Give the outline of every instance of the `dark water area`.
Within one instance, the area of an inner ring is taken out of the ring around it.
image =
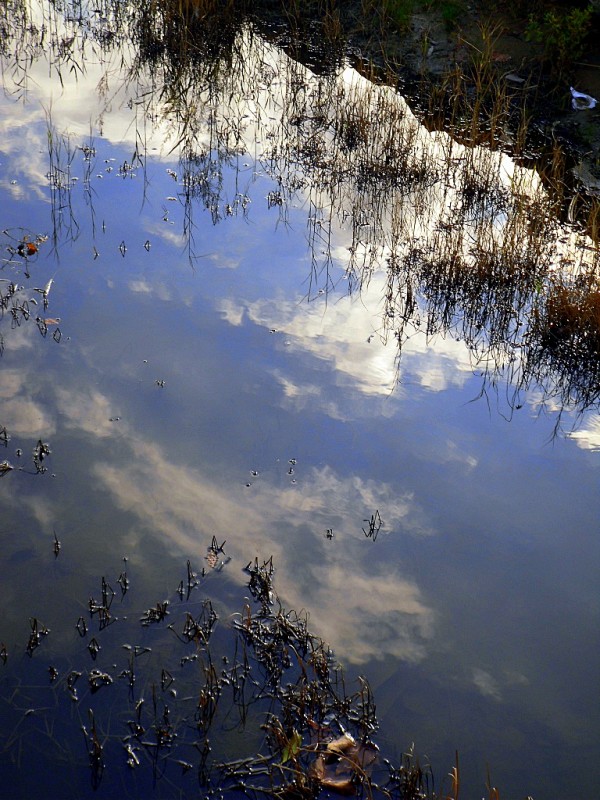
[[[380,755],[398,764],[412,745],[422,764],[431,762],[438,792],[451,793],[450,771],[459,753],[462,798],[484,797],[489,773],[502,798],[592,798],[600,785],[599,423],[592,332],[576,340],[547,329],[562,291],[578,292],[598,269],[597,251],[581,231],[553,220],[538,176],[489,151],[452,146],[450,136],[425,132],[393,91],[371,86],[349,68],[319,78],[249,30],[238,30],[227,56],[196,54],[176,78],[172,62],[142,58],[135,11],[124,28],[124,5],[84,14],[43,4],[27,6],[26,25],[15,12],[3,52],[0,163],[2,346],[0,365],[0,551],[3,564],[0,624],[0,798],[212,797],[202,782],[203,741],[198,724],[202,647],[182,634],[189,616],[207,620],[208,599],[218,616],[211,641],[214,664],[235,663],[234,624],[251,604],[246,565],[273,561],[273,587],[285,609],[308,613],[310,631],[330,645],[353,693],[364,675],[375,697]],[[210,731],[211,761],[222,763],[258,752],[265,744],[263,698],[243,731],[236,704]],[[179,737],[152,750],[131,732],[141,698],[145,712]]]

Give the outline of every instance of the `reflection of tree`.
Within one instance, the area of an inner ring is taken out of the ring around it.
[[[61,35],[57,11],[53,11],[49,55],[57,73],[85,63],[90,48],[114,66],[119,60],[130,103],[137,113],[137,159],[144,160],[147,125],[168,121],[170,147],[179,151],[178,194],[184,209],[184,230],[191,260],[196,258],[194,215],[198,206],[210,213],[213,224],[248,211],[253,169],[265,171],[277,184],[266,200],[285,224],[292,203],[306,208],[311,269],[308,298],[332,289],[332,265],[339,260],[339,243],[347,247],[346,271],[352,291],[367,287],[374,270],[386,268],[387,284],[383,305],[382,336],[395,338],[400,356],[408,333],[418,326],[423,336],[450,335],[465,341],[472,354],[474,368],[483,375],[483,393],[510,381],[509,407],[520,406],[522,391],[538,386],[552,405],[583,410],[598,403],[599,378],[596,367],[600,317],[596,312],[598,250],[579,228],[556,219],[556,191],[548,195],[534,171],[522,169],[496,151],[460,144],[486,138],[478,116],[483,107],[494,124],[485,129],[492,145],[504,141],[509,99],[505,87],[491,98],[486,61],[481,64],[481,93],[469,106],[445,107],[446,123],[458,129],[458,139],[424,128],[395,90],[365,80],[339,66],[339,49],[331,54],[319,76],[268,42],[253,23],[226,6],[206,6],[202,15],[196,6],[134,2],[107,5],[88,30],[84,17],[71,14],[65,30],[76,31],[72,41]],[[31,59],[40,56],[40,33],[13,25],[7,29]],[[24,58],[12,56],[8,37],[4,43],[3,70],[24,69]],[[285,51],[296,56],[307,51],[288,31]],[[52,184],[62,207],[62,183]],[[98,87],[108,99],[108,79]],[[119,27],[127,19],[127,43]],[[253,164],[239,167],[248,152]]]

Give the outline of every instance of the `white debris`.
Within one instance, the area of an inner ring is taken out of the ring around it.
[[[572,98],[572,106],[574,110],[582,110],[593,109],[598,101],[589,95],[577,91],[572,87],[570,87]]]

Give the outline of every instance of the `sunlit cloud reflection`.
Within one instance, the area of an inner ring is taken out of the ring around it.
[[[33,437],[48,437],[56,432],[56,424],[52,414],[30,396],[28,381],[31,381],[31,376],[21,370],[8,369],[0,373],[0,398],[2,402],[2,411],[1,426],[6,428],[9,434],[18,434]]]
[[[501,700],[501,693],[497,680],[488,672],[479,668],[475,668],[473,671],[473,683],[480,693],[484,696],[499,701]]]
[[[365,558],[367,543],[359,529],[366,509],[385,508],[385,525],[379,536],[420,536],[434,533],[425,513],[409,492],[399,495],[397,488],[353,475],[341,476],[329,467],[308,468],[297,486],[280,486],[267,475],[250,486],[221,485],[197,469],[172,462],[158,445],[139,436],[131,425],[123,421],[118,432],[131,451],[131,459],[119,464],[97,459],[90,467],[95,484],[108,492],[114,504],[138,520],[131,534],[141,554],[145,537],[157,537],[173,551],[200,563],[213,536],[227,541],[227,554],[233,558],[226,575],[241,585],[247,579],[240,567],[255,557],[260,560],[272,557],[277,569],[277,589],[286,605],[309,610],[314,629],[328,640],[340,658],[358,663],[390,654],[411,661],[423,659],[434,630],[434,612],[425,602],[415,581],[403,574],[401,562],[394,566]],[[63,390],[56,392],[68,425],[103,439],[113,429],[109,420],[111,400],[96,390],[89,392]],[[335,524],[339,540],[326,541],[325,527]],[[298,552],[314,551],[315,557],[298,565]]]
[[[388,397],[398,393],[398,384],[408,380],[430,391],[443,391],[451,387],[462,387],[472,374],[471,356],[465,344],[449,338],[439,338],[430,342],[418,331],[408,338],[403,348],[403,361],[400,367],[395,343],[385,341],[379,332],[382,326],[379,304],[385,275],[374,276],[368,289],[355,298],[349,295],[334,299],[325,306],[325,302],[303,303],[276,297],[246,302],[227,299],[220,302],[219,311],[230,324],[240,326],[245,318],[254,324],[279,333],[294,350],[309,353],[316,359],[314,367],[323,362],[330,364],[334,382],[340,386],[348,385],[365,395]],[[278,377],[286,397],[300,407],[317,403],[321,397],[327,405],[322,389],[310,382],[302,384],[280,371]],[[329,405],[331,416],[345,419],[346,413]]]
[[[600,450],[600,419],[597,417],[590,417],[583,427],[569,434],[569,437],[575,441],[578,447],[596,452]]]

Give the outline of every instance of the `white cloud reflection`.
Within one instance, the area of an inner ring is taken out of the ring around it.
[[[395,385],[396,371],[396,355],[394,347],[386,348],[377,336],[373,336],[374,326],[378,322],[377,309],[372,307],[379,302],[376,290],[372,294],[355,297],[345,296],[326,306],[322,302],[300,303],[280,298],[253,301],[246,304],[246,310],[249,320],[268,329],[275,328],[290,338],[295,346],[309,352],[318,359],[329,363],[339,376],[350,378],[354,386],[365,394],[374,395],[380,394],[389,395]]]
[[[97,390],[91,389],[88,393],[65,388],[56,388],[56,395],[64,425],[68,428],[81,430],[87,433],[103,438],[113,436],[115,431],[115,423],[110,421],[114,416],[114,411],[108,398]]]
[[[128,287],[131,292],[138,294],[152,296],[157,299],[166,302],[174,299],[174,293],[171,287],[165,283],[155,278],[151,281],[144,278],[133,279],[128,282]],[[182,298],[178,298],[179,302],[186,304]]]
[[[190,85],[184,120],[177,120],[177,110],[159,99],[153,104],[149,99],[164,76],[140,65],[133,45],[116,38],[114,48],[102,50],[85,26],[79,27],[50,12],[46,3],[30,3],[31,31],[50,26],[58,41],[70,41],[71,51],[85,67],[74,76],[63,61],[63,75],[50,46],[43,48],[16,73],[19,81],[11,85],[11,73],[4,74],[8,85],[2,102],[2,148],[15,172],[26,175],[35,192],[46,185],[48,150],[47,127],[56,126],[54,148],[72,149],[98,132],[105,141],[136,148],[141,139],[153,159],[175,159],[184,124],[192,133],[198,151],[211,152],[217,132],[242,152],[253,153],[258,162],[269,163],[279,151],[285,154],[289,140],[289,121],[304,110],[310,116],[310,102],[329,97],[330,113],[354,106],[373,119],[390,118],[396,128],[388,133],[406,150],[406,168],[426,166],[428,174],[446,176],[409,195],[403,190],[385,200],[390,212],[377,222],[380,238],[368,245],[382,250],[395,218],[402,217],[402,228],[426,251],[440,237],[440,222],[453,226],[455,199],[460,198],[466,179],[479,178],[491,197],[496,189],[511,191],[521,204],[523,197],[542,198],[545,193],[537,171],[522,167],[505,154],[480,147],[466,148],[444,132],[427,130],[416,118],[405,99],[392,87],[372,83],[347,65],[332,79],[321,78],[249,29],[242,29],[232,51],[232,60],[215,85]],[[473,264],[474,252],[505,235],[510,215],[490,207],[493,223],[475,238],[478,247],[473,249],[475,230],[467,220],[464,235],[465,263]],[[549,252],[552,259],[568,254],[588,258],[579,246],[585,240],[570,227],[556,227],[557,237],[549,237]],[[322,200],[326,210],[333,198],[309,189],[298,192],[297,202]],[[338,219],[355,212],[356,197],[348,196],[334,212]],[[448,377],[438,369],[424,376],[424,385],[437,389]],[[338,254],[349,245],[336,240],[327,243]],[[385,138],[375,136],[371,147],[387,147]],[[306,175],[289,175],[303,185]],[[307,107],[303,110],[300,95],[306,99]],[[360,251],[361,241],[351,242]],[[63,152],[63,161],[68,162],[68,152]],[[57,140],[66,131],[62,144]]]
[[[108,492],[114,504],[138,520],[128,535],[143,559],[143,540],[148,536],[157,537],[177,554],[181,553],[199,563],[213,535],[227,542],[227,554],[234,559],[227,576],[242,585],[247,579],[240,567],[256,557],[262,560],[272,556],[277,569],[276,588],[287,607],[308,609],[313,630],[328,641],[341,659],[357,663],[389,655],[412,661],[423,659],[433,633],[434,615],[413,579],[403,575],[401,565],[392,566],[370,557],[372,544],[359,532],[365,508],[385,508],[385,521],[379,536],[419,536],[433,533],[426,515],[410,493],[398,494],[397,488],[353,475],[341,476],[329,467],[308,468],[297,485],[280,486],[266,475],[246,488],[242,483],[222,485],[199,470],[171,461],[157,444],[142,437],[126,420],[119,423],[121,450],[128,445],[132,458],[120,463],[97,460],[91,468],[95,484]],[[116,430],[109,420],[111,400],[96,390],[85,392],[62,389],[56,393],[67,425],[104,439]],[[327,541],[324,531],[334,525],[335,540]],[[311,550],[313,557],[306,559],[306,552]]]
[[[500,702],[504,701],[504,696],[506,692],[516,688],[520,688],[528,686],[530,682],[529,678],[521,672],[509,669],[504,669],[500,670],[500,675],[494,676],[491,672],[478,667],[474,667],[471,674],[473,684],[482,696]]]
[[[472,374],[471,355],[464,342],[441,338],[430,341],[416,329],[404,344],[400,366],[395,341],[385,342],[379,334],[382,324],[380,305],[386,278],[381,271],[372,277],[369,286],[357,296],[345,295],[325,304],[325,298],[309,303],[277,297],[252,301],[234,301],[231,297],[221,301],[218,308],[224,319],[234,326],[240,326],[245,319],[268,330],[273,330],[294,350],[308,353],[316,359],[316,368],[323,362],[328,365],[337,385],[350,387],[367,396],[389,398],[394,394],[399,395],[398,384],[405,382],[415,383],[430,391],[443,391],[452,386],[461,388]],[[316,405],[334,418],[346,419],[349,413],[325,397],[321,387],[311,382],[298,383],[298,379],[279,370],[276,374],[286,398],[298,409]]]
[[[596,416],[590,416],[584,426],[570,433],[569,438],[573,439],[579,448],[596,452],[600,451],[600,419]]]
[[[35,438],[51,436],[55,433],[56,429],[55,421],[41,405],[29,398],[19,397],[2,402],[2,424],[13,433],[31,436]]]
[[[1,411],[2,415],[0,421],[1,427],[5,427],[9,433],[29,436],[34,438],[52,436],[56,430],[55,419],[41,404],[30,396],[29,386],[33,381],[32,376],[23,370],[7,369],[0,372],[0,387]]]
[[[478,690],[484,697],[491,698],[498,701],[502,699],[499,685],[495,678],[488,672],[479,668],[473,668],[473,683]]]

